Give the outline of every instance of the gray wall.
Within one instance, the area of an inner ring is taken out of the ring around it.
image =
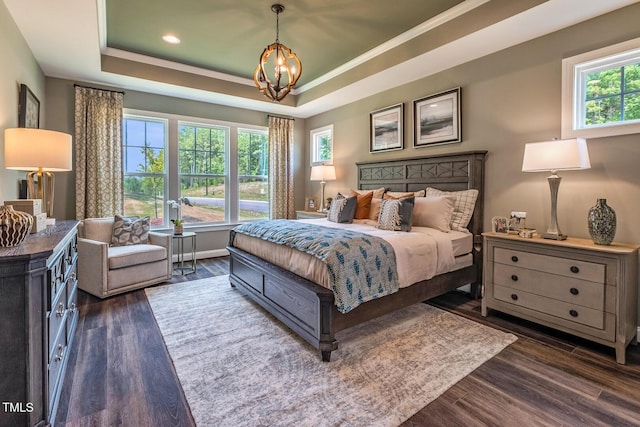
[[[146,93],[126,90],[124,100],[125,108],[188,116],[254,125],[267,126],[267,113],[193,101]],[[74,134],[74,83],[83,83],[54,78],[46,78],[47,94],[47,105],[50,112],[47,122],[48,128]],[[75,174],[71,172],[66,174],[57,174],[56,203],[55,208],[57,218],[75,218]],[[297,206],[301,209],[304,204],[304,165],[302,161],[305,148],[305,120],[296,118],[295,131],[294,170],[296,178],[294,188]],[[198,231],[197,245],[199,251],[216,251],[224,248],[228,242],[229,226],[221,226],[209,231]]]
[[[18,199],[18,181],[25,178],[25,172],[4,169],[4,129],[18,127],[19,87],[21,83],[26,84],[41,102],[41,127],[44,127],[45,111],[45,78],[30,49],[21,34],[3,2],[0,2],[0,52],[2,59],[2,66],[0,66],[0,201]]]

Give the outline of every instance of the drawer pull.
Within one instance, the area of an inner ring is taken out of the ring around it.
[[[511,294],[511,299],[515,301],[519,300],[518,299],[518,295],[516,294]]]
[[[518,281],[518,276],[514,274],[514,275],[511,276],[511,280],[515,282]]]
[[[65,307],[63,303],[59,303],[58,306],[58,307],[55,313],[57,317],[61,317],[63,316],[65,311]]]
[[[573,295],[577,295],[579,294],[579,290],[576,288],[572,288],[571,287],[570,292]]]
[[[577,266],[571,266],[570,269],[571,272],[576,274],[579,273],[580,270],[579,269]]]
[[[519,261],[518,257],[514,255],[514,256],[511,257],[512,262],[517,262]]]
[[[570,310],[569,314],[573,317],[578,317],[578,312],[575,310]]]
[[[70,309],[71,313],[75,313],[77,311],[77,307],[75,302],[71,304]]]
[[[54,358],[56,362],[57,361],[61,361],[63,359],[64,355],[64,348],[62,344],[59,344],[58,347],[58,354],[56,354]]]

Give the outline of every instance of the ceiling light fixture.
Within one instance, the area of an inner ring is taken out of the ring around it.
[[[300,77],[302,66],[298,56],[287,47],[279,42],[279,14],[283,12],[285,8],[280,4],[273,4],[270,9],[276,14],[276,42],[266,47],[260,57],[259,64],[256,69],[254,75],[254,81],[259,90],[269,99],[279,102],[289,93]],[[273,70],[272,80],[266,70]]]
[[[178,44],[182,41],[176,36],[171,34],[167,34],[162,36],[162,40],[168,43],[173,44]]]

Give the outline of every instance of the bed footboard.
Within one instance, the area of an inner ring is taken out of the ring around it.
[[[233,247],[228,247],[230,254],[230,283],[241,290],[249,297],[290,328],[313,346],[321,351],[323,361],[330,361],[331,352],[339,347],[334,335],[334,297],[331,291],[292,273],[274,266],[267,262],[246,252]]]

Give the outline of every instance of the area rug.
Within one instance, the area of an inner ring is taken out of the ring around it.
[[[338,333],[339,349],[333,352],[331,363],[321,362],[320,353],[229,284],[228,275],[147,289],[146,293],[197,426],[395,426],[406,420],[479,366],[517,339],[513,336],[425,304],[418,304]]]

